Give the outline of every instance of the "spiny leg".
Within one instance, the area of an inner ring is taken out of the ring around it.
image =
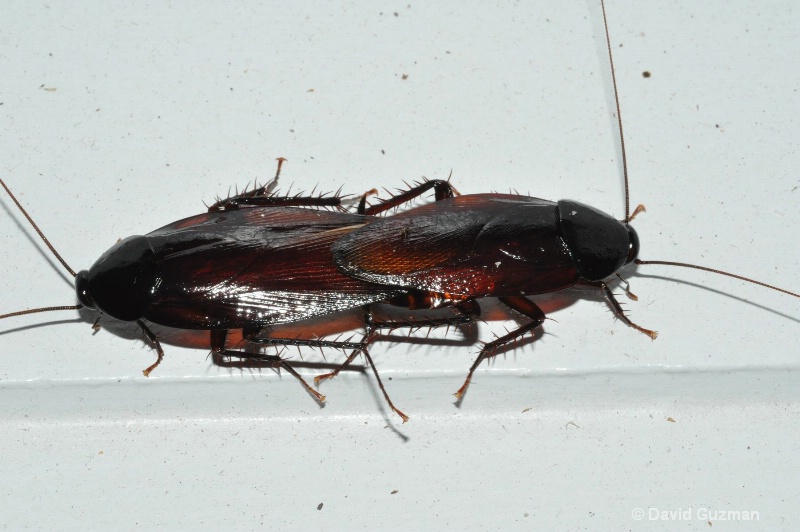
[[[345,363],[336,370],[334,374],[350,364],[358,353],[364,354],[375,375],[381,390],[390,408],[401,417],[403,423],[407,422],[409,418],[393,404],[384,386],[374,363],[367,349],[371,328],[367,327],[367,333],[361,342],[296,339],[282,339],[257,336],[258,331],[252,332],[246,337],[248,342],[258,344],[304,346],[321,348],[328,347],[353,350]],[[309,387],[302,378],[298,375],[284,362],[283,365],[303,382],[304,386]],[[260,360],[259,355],[244,354],[248,358]],[[319,376],[314,379],[317,386],[321,379],[328,376]],[[316,396],[325,397],[313,390],[309,390]],[[243,358],[242,354],[237,354],[238,357]]]
[[[647,335],[654,340],[657,338],[658,332],[644,328],[634,323],[626,316],[622,307],[606,283],[602,282],[598,282],[596,283],[588,283],[599,288],[600,288],[607,302],[619,319],[629,326]]]
[[[143,371],[143,375],[149,378],[149,374],[160,364],[164,357],[164,353],[160,343],[156,336],[145,324],[142,320],[137,320],[136,322],[153,346],[157,353],[157,360]],[[98,325],[96,321],[94,325]]]
[[[427,327],[436,327],[446,325],[456,325],[469,323],[480,316],[481,308],[474,299],[458,303],[455,307],[462,315],[436,319],[412,320],[402,321],[375,321],[372,312],[372,305],[364,306],[365,334],[363,340],[363,347],[353,350],[344,362],[332,372],[315,377],[315,385],[319,386],[321,381],[335,377],[352,362],[359,353],[363,353],[369,364],[377,380],[379,387],[391,409],[400,416],[404,424],[409,419],[403,412],[396,408],[390,398],[372,358],[367,349],[367,345],[372,342],[376,331],[382,329],[389,329]]]
[[[358,209],[358,214],[375,215],[408,202],[419,196],[432,188],[435,190],[435,200],[440,201],[447,198],[452,198],[457,192],[448,181],[437,179],[423,182],[413,187],[409,190],[392,197],[376,205],[368,207],[366,205],[366,198],[372,191],[368,192],[363,196],[359,204]]]
[[[228,331],[223,329],[210,331],[210,338],[211,350],[215,357],[220,357],[225,356],[238,358],[244,360],[256,360],[260,362],[265,362],[272,367],[284,369],[296,378],[301,383],[308,393],[312,395],[318,402],[324,403],[326,398],[311,387],[299,373],[286,361],[277,355],[253,354],[242,351],[227,349],[225,346]],[[251,341],[247,336],[254,333],[251,329],[243,334],[247,342]],[[290,345],[285,343],[279,345]]]
[[[286,159],[281,157],[278,160],[278,166],[275,177],[265,185],[243,193],[216,202],[208,208],[208,212],[215,212],[235,210],[241,206],[262,207],[278,206],[287,207],[291,206],[310,207],[341,207],[341,199],[335,196],[329,197],[305,197],[301,196],[289,197],[272,196],[271,191],[275,186],[279,178],[282,166]]]
[[[262,207],[341,207],[341,199],[335,196],[325,197],[305,197],[301,196],[291,197],[263,196],[247,197],[238,196],[222,200],[209,207],[209,212],[228,211],[237,209],[241,206]]]
[[[319,387],[320,383],[324,380],[330,379],[336,376],[344,369],[351,364],[358,354],[365,351],[368,344],[371,343],[374,332],[374,322],[372,314],[372,306],[368,305],[364,307],[364,321],[365,333],[362,339],[363,347],[359,347],[355,348],[342,364],[333,371],[326,374],[315,376],[314,381],[316,386]]]
[[[545,317],[544,312],[534,303],[528,299],[522,296],[512,296],[510,297],[500,297],[499,300],[510,308],[526,317],[530,318],[530,322],[521,326],[505,335],[495,339],[495,340],[484,345],[469,371],[464,383],[454,395],[460,401],[465,393],[471,381],[473,375],[476,370],[483,361],[493,356],[499,348],[508,343],[511,342],[543,324]]]
[[[365,307],[364,316],[365,335],[363,341],[365,346],[371,343],[376,332],[383,329],[394,330],[404,328],[433,328],[443,326],[452,326],[470,323],[480,316],[481,310],[477,301],[470,300],[457,303],[454,307],[459,311],[459,315],[440,318],[424,319],[410,319],[402,321],[389,320],[385,321],[376,321],[373,316],[371,305]],[[341,365],[332,372],[315,377],[315,383],[318,387],[320,382],[334,377],[351,364],[360,351],[355,349]]]

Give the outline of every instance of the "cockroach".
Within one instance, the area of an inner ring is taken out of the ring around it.
[[[205,213],[177,221],[144,235],[125,238],[106,251],[90,268],[76,273],[53,247],[2,179],[2,186],[56,258],[74,278],[78,305],[36,308],[0,315],[0,319],[35,313],[86,308],[99,311],[101,316],[137,324],[158,355],[156,361],[142,372],[147,376],[163,361],[164,353],[160,341],[147,322],[177,329],[209,331],[209,346],[217,361],[223,357],[262,362],[288,371],[321,403],[326,398],[314,389],[281,357],[225,347],[229,330],[241,329],[244,341],[252,346],[304,346],[320,348],[352,349],[366,355],[391,408],[405,421],[407,417],[391,403],[367,350],[367,342],[271,337],[267,328],[335,313],[402,296],[407,290],[362,281],[339,272],[331,256],[331,244],[348,232],[370,223],[377,215],[434,188],[437,201],[453,195],[453,189],[446,180],[428,180],[382,204],[367,208],[364,195],[356,213],[345,212],[339,196],[280,197],[270,192],[279,177],[284,158],[279,158],[276,176],[270,184],[215,202]],[[366,338],[379,328],[411,326],[401,323],[381,324],[370,320]],[[429,326],[455,322],[449,318],[439,322],[428,321]]]
[[[342,273],[362,281],[400,288],[416,295],[407,302],[410,309],[430,309],[455,305],[465,318],[478,317],[480,310],[477,300],[488,297],[496,298],[525,321],[519,327],[483,345],[463,384],[455,393],[458,400],[462,399],[478,366],[504,346],[541,327],[546,317],[541,308],[528,297],[562,291],[580,285],[598,289],[618,319],[655,340],[657,333],[631,321],[609,286],[628,265],[661,265],[696,269],[738,279],[800,298],[799,294],[743,276],[699,265],[665,260],[642,260],[638,258],[640,247],[638,235],[630,223],[644,208],[643,204],[630,211],[628,171],[620,106],[604,2],[601,2],[617,115],[625,190],[625,218],[619,220],[595,208],[573,200],[550,201],[516,194],[477,194],[446,198],[387,217],[343,235],[332,247],[334,261]]]

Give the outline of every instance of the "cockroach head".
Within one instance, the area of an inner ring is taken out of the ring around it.
[[[639,254],[639,239],[635,231],[628,223],[622,222],[609,215],[590,206],[571,200],[558,201],[559,229],[565,245],[580,276],[587,281],[602,281],[612,276],[625,265],[634,261]]]
[[[76,277],[76,291],[78,299],[85,307],[95,309],[114,318],[125,321],[134,321],[143,317],[150,304],[156,276],[155,256],[146,237],[140,236],[132,236],[117,243],[100,257],[90,269],[79,272]]]
[[[626,265],[631,263],[637,259],[640,249],[640,245],[638,235],[634,228],[628,223],[624,225],[626,225],[628,233],[629,241],[629,249],[628,256],[625,263]]]

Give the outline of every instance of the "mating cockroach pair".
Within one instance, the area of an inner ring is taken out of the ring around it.
[[[322,210],[339,204],[336,198],[275,198],[260,190],[234,197],[213,206],[209,212],[168,225],[145,236],[126,238],[103,255],[88,272],[74,273],[79,302],[113,318],[137,322],[154,345],[161,360],[162,350],[147,321],[178,328],[208,330],[211,350],[218,355],[270,362],[296,374],[290,364],[277,357],[230,349],[226,345],[228,330],[242,328],[245,339],[253,345],[307,345],[346,349],[365,354],[373,332],[383,327],[449,324],[474,319],[480,313],[478,298],[495,297],[527,319],[519,328],[483,347],[458,395],[463,394],[477,365],[501,346],[541,325],[545,315],[528,296],[557,291],[579,283],[593,285],[602,291],[621,319],[634,326],[622,313],[607,284],[623,266],[637,260],[638,240],[629,223],[631,215],[620,221],[575,201],[550,202],[524,196],[489,194],[454,197],[447,182],[431,181],[412,191],[370,208],[364,201],[356,213]],[[364,341],[346,342],[269,337],[269,326],[364,307],[366,332]],[[370,306],[383,301],[416,309],[453,306],[454,314],[440,319],[385,323],[372,319]],[[424,191],[426,187],[436,189],[437,202],[388,216],[377,216]],[[652,331],[635,326],[653,337]],[[306,389],[321,398],[308,384]]]

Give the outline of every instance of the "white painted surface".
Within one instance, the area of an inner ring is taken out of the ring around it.
[[[320,528],[634,528],[633,510],[643,508],[648,529],[709,528],[699,509],[759,511],[759,523],[713,523],[726,529],[797,528],[799,355],[795,346],[800,316],[797,300],[735,281],[692,272],[643,267],[629,278],[640,301],[628,303],[632,319],[661,333],[655,343],[615,321],[601,302],[577,300],[551,313],[542,339],[502,356],[479,372],[461,409],[450,402],[476,352],[472,346],[381,342],[372,351],[394,400],[413,420],[402,427],[386,413],[371,377],[352,373],[322,386],[329,404],[320,410],[289,376],[243,374],[210,366],[205,351],[167,346],[167,359],[150,380],[139,376],[153,358],[132,327],[91,334],[92,315],[41,315],[5,321],[0,336],[0,394],[5,414],[0,439],[0,516],[7,527],[94,526],[187,528],[211,524],[246,529],[269,525]],[[619,165],[599,9],[593,2],[488,4],[245,3],[234,6],[141,3],[111,8],[102,3],[41,4],[4,2],[0,18],[15,21],[0,33],[0,166],[3,176],[74,268],[85,268],[119,237],[144,233],[196,211],[232,187],[271,176],[275,156],[287,157],[283,183],[358,193],[373,187],[450,174],[461,193],[514,189],[550,199],[573,198],[622,216]],[[727,269],[798,290],[797,193],[800,42],[793,3],[609,3],[620,87],[632,178],[632,201],[649,207],[636,221],[644,258],[685,260]],[[23,222],[4,197],[0,226],[5,244],[1,311],[74,301],[73,291],[25,237]],[[670,511],[692,509],[689,522],[649,521],[649,507]],[[509,325],[488,305],[490,320],[476,332],[482,340]]]

